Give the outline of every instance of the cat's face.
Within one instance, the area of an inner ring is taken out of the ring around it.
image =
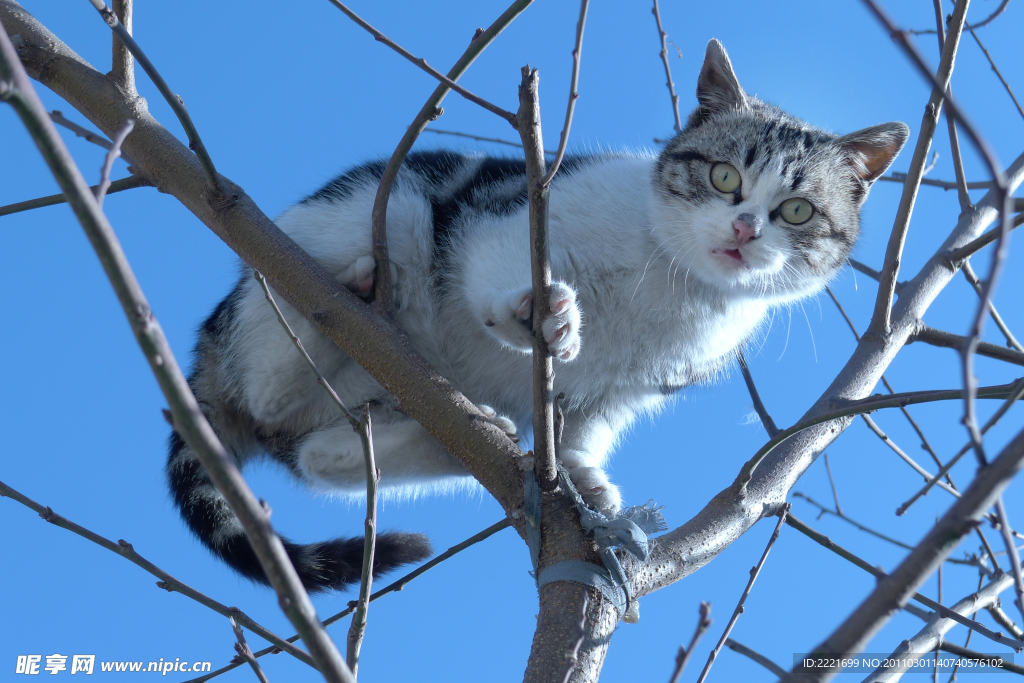
[[[659,157],[654,187],[661,207],[655,229],[660,255],[672,259],[669,275],[691,277],[730,293],[780,301],[792,300],[820,289],[847,260],[859,232],[859,212],[871,183],[885,171],[907,138],[908,129],[901,123],[879,125],[840,138],[813,127],[743,93],[720,44],[711,41],[698,84],[699,108],[692,114],[685,130],[674,138]]]

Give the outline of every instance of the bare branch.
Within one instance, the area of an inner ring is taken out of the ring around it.
[[[896,514],[901,516],[918,499],[927,493],[929,489],[957,463],[961,457],[971,449],[973,443],[969,442],[951,458],[927,484],[910,499],[897,509]],[[995,425],[1014,403],[1024,395],[1024,380],[1018,380],[1014,389],[980,431],[983,436],[991,427]]]
[[[958,183],[955,181],[948,181],[935,179],[922,178],[920,185],[938,187],[947,190],[953,190],[958,189]],[[906,183],[908,179],[908,174],[894,171],[889,175],[881,176],[876,180],[901,183]],[[993,182],[989,181],[966,182],[967,189],[990,189],[995,186]]]
[[[1024,117],[1024,109],[1018,101],[1009,85],[999,70],[989,52],[982,43],[974,30],[970,30],[972,35],[988,61],[992,69],[997,76],[1007,92],[1021,116]],[[1003,7],[1008,3],[1008,0],[1004,0]],[[972,29],[976,27],[969,27]]]
[[[105,156],[104,163],[101,168],[101,177],[100,182],[95,192],[95,196],[98,204],[102,207],[104,197],[111,185],[110,176],[114,161],[121,156],[121,146],[124,140],[134,127],[134,120],[128,119],[112,141],[112,147]]]
[[[408,60],[439,81],[449,89],[454,91],[468,100],[499,116],[514,125],[514,115],[507,111],[477,96],[456,83],[455,80],[439,72],[427,64],[425,58],[418,58],[413,55],[369,24],[338,0],[327,0],[340,10],[354,22],[373,36],[375,40],[384,44]]]
[[[697,644],[703,635],[711,625],[712,621],[709,617],[712,604],[702,601],[699,610],[699,619],[694,633],[690,640],[689,645],[685,647],[681,645],[677,653],[675,667],[669,683],[678,683],[680,678],[688,663]]]
[[[792,515],[787,518],[787,524],[796,529],[822,546],[847,560],[882,581],[891,575],[866,561],[834,542],[827,536],[816,531]],[[908,597],[927,607],[943,617],[951,619],[989,639],[1012,648],[1020,647],[1020,643],[990,629],[981,623],[967,618],[954,611],[919,593],[914,592]],[[904,603],[903,608],[909,607]]]
[[[737,653],[747,657],[767,669],[774,675],[781,678],[786,676],[788,672],[763,655],[740,643],[731,639],[727,639],[724,645]]]
[[[945,115],[953,162],[959,203],[962,212],[970,207],[970,199],[964,171],[957,132],[954,118],[946,110]],[[935,15],[939,52],[943,52],[945,41],[945,33],[941,0],[933,0]],[[952,99],[952,85],[950,82],[945,92],[947,98]]]
[[[1007,446],[996,460],[982,469],[963,495],[894,571],[879,583],[877,587],[845,621],[814,651],[816,655],[843,657],[860,651],[863,646],[889,619],[892,613],[914,595],[915,590],[937,567],[955,547],[979,522],[981,516],[996,500],[1012,478],[1024,465],[1024,429]],[[827,681],[838,673],[838,668],[808,669],[796,666],[791,675],[790,679],[804,681]],[[1012,646],[1024,652],[1024,643],[1017,642]]]
[[[575,47],[572,53],[573,59],[573,65],[571,77],[569,98],[563,128],[560,135],[560,141],[555,157],[550,167],[539,182],[545,186],[550,185],[562,162],[567,147],[576,101],[579,96],[577,89],[581,59],[583,36],[589,2],[589,0],[581,0],[580,11],[577,28]]]
[[[428,127],[422,131],[425,132],[443,135],[448,135],[467,138],[478,141],[507,145],[522,149],[523,145],[520,143],[510,141],[499,138],[495,138],[479,136],[453,131],[444,130]],[[545,155],[552,155],[556,152],[549,150],[545,150]]]
[[[1014,586],[1017,598],[1013,601],[1024,618],[1024,576],[1022,572],[1020,556],[1011,534],[1010,525],[1003,501],[1001,496],[996,499],[995,507],[997,516],[1000,522],[1000,531],[1011,563],[1012,575],[1014,579]]]
[[[234,617],[230,617],[230,622],[236,636],[237,642],[234,647],[240,657],[250,664],[255,674],[261,683],[269,683],[257,660],[248,645],[241,627]]]
[[[750,570],[750,577],[737,605],[718,642],[710,654],[707,662],[696,683],[704,683],[721,649],[734,627],[736,622],[745,609],[744,604],[763,566],[772,547],[779,537],[781,529],[785,522],[791,506],[787,503],[779,513],[779,520],[757,565]]]
[[[1024,641],[1024,630],[1017,626],[1001,608],[999,601],[997,601],[986,608],[989,613],[992,617],[994,621],[1007,630],[1015,637],[1020,640]]]
[[[941,644],[944,636],[957,622],[950,618],[936,614],[929,621],[924,628],[911,638],[903,641],[893,653],[883,659],[895,665],[879,667],[866,679],[872,683],[889,683],[899,680],[906,671],[912,667],[914,662],[926,653],[933,650]],[[1008,574],[1000,574],[981,590],[959,601],[949,609],[961,615],[966,615],[984,608],[997,599],[999,594],[1011,585],[1012,579]]]
[[[1004,12],[1009,3],[1010,0],[1003,0],[997,9],[988,17],[981,21],[966,27],[970,29],[983,27],[992,21]],[[914,35],[929,34],[936,33],[936,31],[932,29],[925,29],[921,30],[911,30],[906,32]]]
[[[911,337],[907,343],[922,342],[934,346],[959,350],[967,340],[966,337],[941,330],[922,324],[919,329]],[[1011,349],[986,342],[980,342],[977,349],[978,354],[1017,365],[1024,366],[1024,353]]]
[[[118,20],[117,16],[105,4],[102,0],[89,0],[106,23],[139,63],[156,86],[175,114],[185,131],[189,141],[189,149],[194,151],[206,176],[210,187],[223,194],[214,164],[200,137],[198,132],[187,111],[181,98],[172,91],[163,78],[130,34]]]
[[[389,593],[401,591],[409,582],[463,550],[487,538],[501,530],[511,526],[510,522],[506,519],[495,524],[449,549],[370,596],[370,603]],[[353,613],[358,605],[357,601],[352,601],[346,609],[322,621],[322,626],[327,627]],[[240,666],[242,662],[237,662],[190,681],[187,683],[202,683]],[[276,653],[278,647],[269,647],[254,653],[257,658],[270,654]],[[287,643],[293,643],[299,639],[299,635],[293,635],[287,639]]]
[[[658,31],[661,48],[659,54],[663,63],[667,79],[666,84],[669,91],[674,117],[674,130],[678,133],[683,131],[679,109],[679,97],[675,91],[669,63],[667,46],[666,42],[667,34],[663,29],[662,25],[658,0],[653,0],[653,6],[652,13],[655,18]]]
[[[375,279],[375,306],[390,318],[394,319],[395,309],[392,288],[386,229],[388,199],[401,166],[418,138],[427,125],[443,113],[440,105],[451,88],[443,81],[434,90],[402,137],[386,166],[375,196],[372,214],[373,256],[376,262]],[[469,46],[448,73],[446,79],[452,82],[457,81],[490,43],[517,17],[531,4],[533,0],[515,0],[487,30],[475,34]]]
[[[997,227],[989,231],[967,244],[957,249],[950,251],[948,257],[951,263],[958,266],[967,258],[998,239],[1001,233],[1001,229]],[[1019,213],[1013,218],[1010,229],[1014,230],[1024,224],[1024,214]],[[1014,211],[1024,211],[1024,209],[1015,204]],[[1019,204],[1020,198],[1014,201]]]
[[[112,144],[109,140],[98,134],[74,122],[69,120],[58,110],[54,110],[49,113],[51,119],[54,123],[70,130],[87,141],[108,150],[112,149]],[[124,154],[122,149],[121,156],[130,167],[133,163],[130,158]]]
[[[780,431],[767,411],[759,395],[748,367],[744,355],[741,351],[737,351],[737,358],[749,393],[753,402],[753,405],[760,419],[770,438],[775,437]]]
[[[1024,666],[1010,662],[1007,662],[1000,657],[998,663],[993,663],[993,656],[971,650],[943,640],[939,646],[941,650],[964,658],[987,663],[1010,672],[1024,675]]]
[[[5,82],[0,98],[12,104],[39,147],[96,251],[140,345],[170,405],[175,428],[192,449],[239,520],[280,600],[282,608],[302,635],[318,668],[330,682],[347,682],[353,680],[333,644],[319,625],[314,610],[278,536],[274,532],[265,512],[247,486],[233,459],[225,450],[202,413],[138,284],[116,237],[41,104],[6,33],[0,33],[0,82]]]
[[[838,497],[837,488],[833,477],[827,452],[823,453],[823,458],[833,495],[837,513],[843,514],[841,506]]]
[[[134,69],[134,64],[132,54],[118,38],[114,37],[112,41],[112,66],[111,75],[127,96],[132,97],[137,96]],[[133,29],[133,0],[112,0],[111,6],[120,23],[130,36]]]
[[[990,299],[986,301],[988,312],[999,329],[1003,334],[1007,341],[1007,345],[1020,353],[1024,353],[1024,348],[1011,332],[1001,316],[996,309],[994,304]],[[965,259],[962,264],[962,272],[980,298],[984,296],[984,287],[975,273],[968,259]]]
[[[551,316],[550,304],[552,280],[548,239],[548,206],[550,186],[542,182],[546,171],[540,115],[539,94],[539,72],[526,66],[522,68],[522,81],[519,87],[520,106],[516,118],[516,123],[524,148],[526,163],[531,253],[532,303],[534,439],[535,472],[542,490],[551,491],[557,487],[557,475],[554,439],[554,415],[552,402],[553,366],[542,324]]]
[[[358,674],[359,655],[366,628],[374,562],[377,521],[377,494],[381,471],[375,465],[369,406],[364,406],[363,415],[356,430],[359,434],[363,450],[366,469],[367,511],[365,522],[365,535],[359,595],[356,608],[348,634],[346,660],[355,678]]]
[[[861,414],[860,416],[872,432],[877,436],[894,452],[913,469],[927,481],[933,480],[933,476],[908,455],[882,430],[878,426],[868,415]],[[935,484],[955,497],[961,496],[955,488],[940,481]]]
[[[4,216],[63,203],[67,201],[66,196],[62,193],[24,201],[0,207],[0,216]],[[126,178],[111,182],[106,192],[107,195],[141,187],[151,187],[152,183],[143,177],[134,175]],[[90,191],[94,193],[99,191],[100,185],[90,187]]]
[[[905,184],[884,258],[884,262],[873,314],[868,329],[869,334],[889,334],[891,309],[903,251],[916,199],[931,143],[943,103],[944,95],[949,84],[964,23],[969,0],[958,0],[950,25],[950,34],[945,44],[935,80],[936,85],[933,89],[924,113],[915,149],[910,164],[908,180]],[[875,11],[880,12],[870,0],[866,0]]]
[[[169,592],[177,592],[226,617],[233,617],[250,630],[270,642],[274,643],[274,647],[287,652],[312,667],[316,667],[308,654],[265,628],[237,609],[226,606],[212,599],[164,571],[144,558],[134,550],[133,545],[122,539],[115,543],[53,512],[51,508],[43,506],[0,481],[0,496],[11,498],[38,513],[41,518],[54,525],[72,532],[128,560],[159,579],[157,586]]]

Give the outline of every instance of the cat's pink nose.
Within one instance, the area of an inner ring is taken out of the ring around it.
[[[743,246],[758,236],[756,229],[744,220],[738,218],[733,221],[732,225],[738,244],[738,248]]]

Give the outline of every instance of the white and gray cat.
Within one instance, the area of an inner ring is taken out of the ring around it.
[[[620,508],[620,494],[602,468],[618,438],[637,416],[659,408],[681,387],[713,378],[763,323],[769,310],[818,292],[846,261],[859,232],[859,211],[871,185],[896,157],[910,132],[903,123],[887,123],[837,138],[743,92],[721,43],[711,40],[697,83],[698,106],[683,129],[660,154],[608,153],[566,159],[550,194],[551,316],[542,327],[556,361],[555,391],[566,394],[561,460],[589,504],[607,511]],[[523,161],[434,151],[408,157],[388,204],[388,231],[399,322],[419,352],[471,400],[490,407],[508,431],[529,426],[532,412],[530,315],[531,287],[525,172]],[[251,271],[245,270],[233,292],[217,308],[200,330],[191,385],[209,421],[240,465],[265,454],[285,465],[300,480],[317,489],[357,493],[364,491],[364,463],[358,437],[338,413],[277,321]],[[472,483],[462,465],[416,422],[397,411],[387,392],[365,371],[283,302],[285,316],[346,405],[372,407],[376,458],[383,488],[393,491],[450,488]],[[384,162],[374,162],[351,170],[283,214],[276,223],[351,290],[365,295],[372,290],[371,209]],[[167,471],[172,494],[187,524],[208,547],[246,577],[266,581],[239,524],[186,444],[172,433]],[[311,590],[336,589],[359,580],[363,541],[358,537],[308,545],[284,543],[305,585]],[[377,572],[422,559],[430,553],[429,542],[420,534],[385,533],[377,541]]]

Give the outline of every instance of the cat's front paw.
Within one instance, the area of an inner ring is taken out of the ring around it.
[[[564,361],[571,361],[578,355],[581,344],[580,334],[581,316],[574,291],[565,282],[557,281],[552,283],[549,307],[551,314],[543,323],[542,330],[550,355]],[[523,351],[532,350],[531,336],[533,308],[533,291],[531,286],[517,291],[500,295],[494,298],[485,317],[484,323],[490,333],[509,346]]]
[[[348,289],[361,298],[370,299],[374,293],[376,262],[372,256],[366,255],[358,258],[338,275],[338,280]],[[393,284],[397,282],[398,272],[393,262],[390,266],[391,280]]]
[[[620,510],[622,501],[619,488],[610,482],[604,470],[598,467],[578,467],[567,470],[570,478],[587,504],[609,516],[613,516]]]

